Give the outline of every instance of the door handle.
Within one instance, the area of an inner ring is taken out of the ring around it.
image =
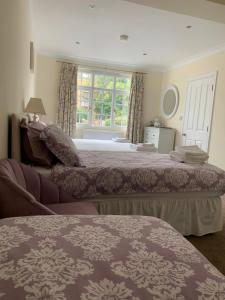
[[[186,136],[186,133],[183,133],[182,136]]]

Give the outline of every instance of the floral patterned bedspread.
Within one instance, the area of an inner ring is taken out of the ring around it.
[[[163,221],[152,217],[130,216],[37,216],[6,219],[0,221],[0,300],[64,300],[68,299],[95,300],[161,300],[176,299],[180,300],[225,299],[225,277],[213,266],[184,238],[169,225]]]
[[[80,155],[87,168],[65,167],[61,165],[57,165],[52,171],[51,178],[56,184],[64,189],[76,198],[95,197],[96,195],[107,194],[125,194],[140,193],[163,192],[204,192],[213,191],[225,193],[225,172],[217,167],[208,164],[198,165],[193,165],[176,162],[170,159],[169,155],[144,152],[108,152],[81,151]]]

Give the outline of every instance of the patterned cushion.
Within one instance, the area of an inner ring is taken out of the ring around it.
[[[79,167],[83,166],[83,163],[81,159],[80,159],[78,155],[77,150],[71,138],[63,132],[60,128],[55,125],[48,125],[41,133],[40,138],[44,140],[45,143],[48,148],[64,165],[69,166],[75,166]]]
[[[40,134],[46,127],[45,123],[35,122],[26,123],[22,122],[20,128],[21,126],[22,150],[22,161],[29,164],[40,165],[50,167],[56,162],[56,158],[53,155],[48,149],[45,144],[41,139],[40,141]]]

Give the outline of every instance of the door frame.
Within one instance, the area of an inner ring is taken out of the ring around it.
[[[202,75],[193,77],[187,80],[186,85],[186,90],[185,101],[183,117],[182,133],[182,142],[184,145],[184,137],[183,137],[185,122],[185,114],[187,106],[188,89],[189,85],[192,81],[201,80],[201,79],[210,78],[214,79],[214,84],[212,104],[212,112],[209,121],[208,137],[207,146],[207,152],[209,153],[210,144],[211,138],[211,133],[212,123],[214,111],[214,106],[215,98],[217,83],[218,72],[217,70],[213,72],[212,72]]]

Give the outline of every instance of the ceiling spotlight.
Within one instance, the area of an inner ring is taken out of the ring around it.
[[[96,7],[95,4],[90,4],[89,7],[90,9],[94,9]]]
[[[187,29],[191,29],[193,27],[191,25],[187,25],[186,27]]]
[[[129,37],[129,36],[125,34],[121,34],[123,35],[120,35],[120,40],[123,41],[128,41]]]
[[[78,45],[80,45],[80,42],[78,41],[74,42]]]

